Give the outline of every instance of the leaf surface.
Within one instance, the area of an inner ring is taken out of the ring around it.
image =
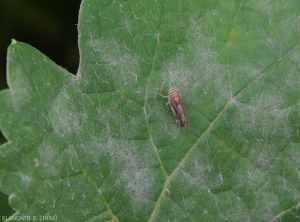
[[[0,92],[0,127],[8,142],[0,147],[0,186],[2,191],[10,195],[10,205],[17,210],[15,215],[36,216],[47,215],[56,216],[59,221],[278,221],[295,221],[299,220],[300,192],[300,81],[299,16],[300,6],[297,1],[235,1],[106,1],[84,0],[81,5],[78,28],[79,32],[80,63],[77,75],[73,76],[31,46],[14,41],[8,48],[8,82],[10,89]],[[158,94],[166,95],[172,85],[179,89],[189,126],[182,129],[165,106],[166,100]]]

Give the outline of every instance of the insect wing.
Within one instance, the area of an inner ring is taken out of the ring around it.
[[[183,108],[180,103],[178,106],[178,112],[176,116],[179,121],[181,126],[184,127],[187,125],[187,122],[184,112]]]

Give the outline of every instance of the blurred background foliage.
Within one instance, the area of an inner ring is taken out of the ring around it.
[[[1,0],[0,3],[0,90],[8,88],[6,77],[6,64],[7,48],[13,39],[27,43],[36,48],[47,56],[57,64],[61,66],[70,72],[76,74],[79,62],[79,56],[77,40],[77,30],[78,14],[81,0],[53,0],[49,1],[33,0]],[[2,221],[2,216],[11,216],[14,212],[8,204],[8,196],[0,192],[0,220]],[[0,132],[0,145],[7,141]]]

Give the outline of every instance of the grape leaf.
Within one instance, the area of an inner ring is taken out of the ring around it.
[[[295,0],[285,1],[203,1],[106,1],[84,0],[81,5],[78,25],[79,35],[80,63],[77,75],[73,76],[31,46],[14,40],[8,49],[7,70],[9,89],[0,93],[0,127],[8,142],[0,146],[0,189],[10,195],[10,204],[16,211],[15,216],[26,216],[30,217],[51,216],[60,221],[292,221],[298,221],[300,216],[300,94],[299,3]],[[188,122],[187,128],[181,128],[165,105],[166,99],[162,97],[173,85],[179,90]]]

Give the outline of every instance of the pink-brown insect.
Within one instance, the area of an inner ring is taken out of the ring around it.
[[[172,87],[169,89],[168,98],[168,102],[166,105],[170,104],[171,109],[177,120],[178,121],[179,121],[181,127],[183,127],[187,126],[187,120],[185,116],[183,107],[181,101],[180,95],[177,89]]]

